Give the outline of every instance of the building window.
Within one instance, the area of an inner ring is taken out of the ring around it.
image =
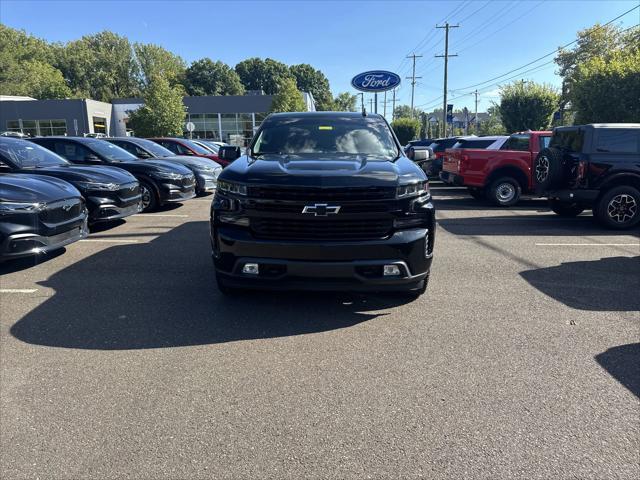
[[[62,136],[67,134],[66,120],[63,119],[59,120],[38,120],[39,135],[44,136],[58,135]]]

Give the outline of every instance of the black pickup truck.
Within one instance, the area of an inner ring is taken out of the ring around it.
[[[590,124],[588,125],[555,128],[548,148],[541,150],[535,160],[533,167],[533,175],[537,193],[549,199],[551,210],[562,216],[577,216],[587,208],[591,208],[595,217],[600,223],[609,228],[622,229],[632,228],[640,223],[640,124]]]
[[[304,290],[403,291],[417,297],[427,288],[434,246],[435,216],[425,173],[406,156],[388,124],[382,116],[353,113],[308,112],[272,114],[262,124],[244,155],[235,147],[220,147],[219,155],[231,164],[221,172],[211,210],[211,242],[218,286],[223,294],[246,288]]]

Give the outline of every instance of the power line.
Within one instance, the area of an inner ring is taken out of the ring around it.
[[[464,90],[476,87],[508,75],[512,73],[527,67],[543,59],[555,54],[560,50],[565,48],[578,42],[578,39],[576,39],[562,46],[555,50],[519,67],[485,81],[475,84],[467,86],[461,88],[461,90]],[[602,26],[607,26],[631,12],[639,8],[640,8],[639,4],[620,15],[606,23]]]

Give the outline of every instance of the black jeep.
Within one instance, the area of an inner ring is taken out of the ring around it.
[[[576,216],[588,208],[592,208],[595,218],[606,227],[617,229],[625,229],[635,227],[640,221],[640,124],[592,124],[588,125],[555,128],[548,148],[541,150],[534,162],[534,178],[537,194],[548,197],[551,209],[560,216]]]

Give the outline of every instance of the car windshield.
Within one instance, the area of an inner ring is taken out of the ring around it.
[[[120,147],[103,140],[94,139],[84,142],[83,142],[86,146],[101,156],[110,161],[134,161],[139,160],[135,156]]]
[[[350,116],[300,117],[285,116],[280,118],[273,118],[265,122],[252,146],[252,154],[255,156],[271,154],[284,155],[312,156],[316,159],[332,159],[348,156],[363,156],[383,160],[392,160],[400,154],[388,125],[379,117]]]
[[[187,139],[180,139],[179,142],[182,143],[190,149],[199,155],[211,155],[212,152],[194,142]]]
[[[18,168],[35,168],[68,165],[70,164],[61,157],[47,149],[31,142],[24,140],[18,140],[0,139],[0,155],[14,166]]]
[[[169,157],[177,155],[170,150],[153,141],[145,139],[137,139],[134,141],[132,141],[133,144],[138,145],[145,150],[149,151],[150,153],[156,157]]]

